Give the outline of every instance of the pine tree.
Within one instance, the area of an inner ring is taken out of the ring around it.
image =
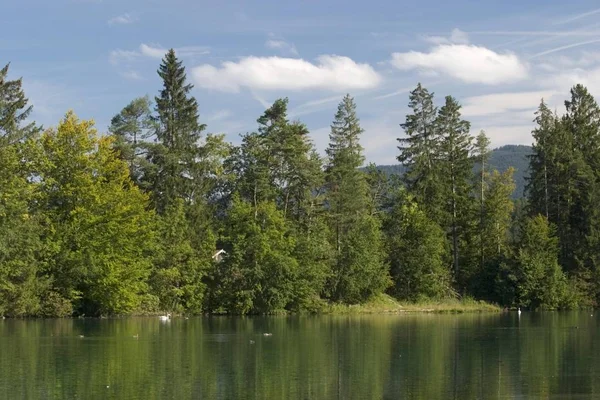
[[[153,195],[157,210],[161,213],[177,198],[181,198],[188,203],[192,201],[195,185],[192,178],[197,177],[197,157],[199,153],[199,141],[205,125],[199,123],[198,105],[196,99],[189,95],[194,85],[186,83],[186,73],[181,61],[177,59],[175,52],[171,48],[162,61],[158,73],[163,82],[163,88],[155,99],[157,116],[153,118],[157,125],[156,135],[159,145],[155,147],[151,155],[151,159],[155,165]]]
[[[363,301],[385,289],[389,281],[387,269],[383,259],[380,224],[370,211],[372,206],[369,202],[369,190],[364,173],[358,169],[365,162],[359,140],[363,131],[356,115],[356,105],[350,96],[346,95],[339,105],[337,113],[331,127],[330,142],[326,151],[328,156],[328,164],[326,168],[326,185],[328,190],[327,199],[329,224],[332,236],[332,245],[334,249],[333,276],[329,284],[329,294],[332,299],[353,303]]]
[[[39,129],[34,122],[24,124],[32,110],[21,87],[21,80],[8,80],[8,64],[0,72],[0,315],[17,316],[41,315],[44,301],[48,299],[49,278],[43,274],[44,262],[41,256],[44,246],[41,236],[43,218],[40,214],[33,212],[31,207],[35,200],[35,185],[31,179],[31,146],[24,143],[25,139],[34,138]]]
[[[443,226],[449,227],[452,242],[454,271],[456,278],[460,274],[459,259],[459,243],[469,222],[471,201],[471,186],[470,182],[473,166],[473,162],[470,156],[472,141],[469,135],[470,123],[461,119],[460,106],[454,98],[447,96],[445,104],[440,110],[435,122],[435,127],[439,140],[439,148],[438,152],[439,166],[441,173],[439,182],[442,186],[442,192],[447,200],[443,208],[445,219]]]
[[[556,158],[554,153],[558,150],[553,146],[553,137],[556,133],[556,119],[551,111],[542,99],[538,109],[535,114],[536,128],[531,132],[534,139],[533,151],[530,160],[530,174],[527,189],[532,214],[544,214],[546,218],[550,218],[552,190],[550,187],[551,177]]]
[[[435,123],[437,116],[437,110],[433,102],[433,94],[419,84],[409,95],[409,106],[412,110],[412,114],[407,115],[405,122],[400,126],[405,130],[406,138],[398,138],[400,154],[397,158],[406,168],[405,180],[410,193],[414,194],[417,201],[431,217],[436,222],[441,223],[443,219],[441,207],[443,200],[439,184],[440,180],[436,156],[439,151],[439,139],[436,132]]]
[[[485,194],[487,187],[487,182],[489,165],[488,165],[491,154],[489,147],[491,142],[482,129],[475,140],[474,151],[473,158],[479,169],[478,174],[478,178],[475,186],[477,195],[479,196],[479,224],[478,228],[480,261],[480,270],[483,270],[485,262],[485,254],[483,242],[483,238],[485,234],[484,224],[485,214],[484,210],[485,198]]]
[[[574,145],[574,156],[571,166],[574,178],[572,187],[574,196],[569,215],[569,236],[571,240],[572,258],[571,264],[575,274],[589,284],[589,295],[594,298],[600,298],[600,279],[599,281],[600,260],[597,255],[600,250],[600,212],[597,206],[600,201],[600,148],[598,144],[600,140],[600,108],[591,94],[581,85],[577,85],[571,89],[571,99],[565,102],[566,110],[566,115],[563,122],[566,129],[572,136]]]
[[[27,120],[31,113],[33,108],[29,103],[22,89],[22,80],[8,80],[9,63],[0,70],[0,147],[3,147],[20,142],[27,138],[32,137],[42,129],[33,122],[22,125]]]
[[[298,309],[318,307],[320,294],[329,270],[328,261],[330,252],[327,241],[327,227],[323,221],[323,173],[321,168],[322,162],[310,140],[306,126],[298,122],[289,122],[287,118],[287,99],[277,99],[257,121],[259,125],[257,132],[244,135],[242,145],[231,155],[226,167],[235,177],[229,190],[231,194],[240,196],[242,200],[252,204],[255,211],[255,217],[259,218],[259,208],[273,204],[284,217],[289,234],[294,237],[295,248],[292,254],[298,262],[300,271],[294,284],[294,299],[288,307]]]
[[[512,197],[515,187],[513,177],[514,169],[510,167],[501,174],[496,169],[489,175],[486,189],[484,193],[483,216],[483,221],[480,227],[482,231],[480,247],[481,257],[485,262],[469,277],[468,284],[469,292],[478,297],[493,301],[511,297],[501,293],[505,290],[497,287],[512,286],[512,283],[497,283],[502,281],[506,262],[512,257],[511,227],[520,224],[520,219],[513,220],[515,207]],[[497,294],[499,298],[494,298],[493,292]]]
[[[148,140],[154,133],[155,127],[151,114],[151,100],[147,97],[141,97],[135,99],[122,109],[121,112],[113,117],[108,131],[115,136],[115,148],[119,153],[122,159],[128,163],[132,179],[140,186],[146,186],[143,177],[145,167],[147,168],[145,160],[149,145]]]

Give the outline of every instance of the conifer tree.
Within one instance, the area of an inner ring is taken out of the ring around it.
[[[329,270],[328,260],[330,253],[327,240],[327,227],[323,221],[323,173],[321,167],[322,162],[310,140],[306,126],[298,122],[289,122],[287,118],[287,99],[277,99],[257,121],[259,125],[257,132],[244,135],[242,144],[231,156],[227,162],[227,167],[235,177],[229,189],[231,194],[252,205],[255,213],[255,218],[259,219],[259,211],[268,205],[274,205],[284,217],[288,234],[294,237],[292,255],[298,262],[299,273],[295,275],[293,289],[293,299],[287,307],[297,309],[318,306],[320,295]]]
[[[35,186],[30,180],[31,146],[24,144],[25,139],[34,138],[39,129],[34,122],[26,123],[32,109],[22,89],[22,80],[8,80],[8,64],[0,72],[0,315],[15,316],[41,315],[44,301],[48,299],[49,278],[43,274],[44,261],[40,255],[43,251],[44,245],[41,236],[43,216],[32,211],[32,205],[35,199]]]
[[[447,96],[445,104],[440,110],[435,122],[435,127],[439,140],[439,150],[438,154],[440,173],[438,185],[442,185],[442,192],[446,200],[443,209],[445,218],[442,226],[449,228],[451,238],[454,270],[455,276],[458,277],[460,272],[459,261],[459,243],[467,226],[470,222],[471,190],[470,180],[472,175],[473,163],[470,154],[472,145],[469,133],[470,123],[461,118],[460,106],[454,98]]]
[[[151,112],[151,100],[147,97],[141,97],[133,100],[116,115],[112,119],[109,128],[109,132],[115,136],[115,148],[119,153],[122,159],[128,163],[132,179],[140,186],[147,186],[147,182],[144,181],[144,169],[149,167],[145,161],[150,144],[148,140],[155,132],[155,127]]]
[[[30,122],[24,125],[32,111],[33,106],[28,105],[28,101],[22,89],[22,79],[8,81],[9,63],[0,70],[0,147],[3,147],[20,142],[40,132],[41,128],[36,125],[35,122]]]
[[[397,158],[406,168],[405,180],[410,193],[414,194],[417,201],[434,221],[438,223],[443,223],[442,206],[443,198],[439,184],[440,180],[437,159],[440,144],[435,125],[437,110],[433,102],[433,93],[431,93],[419,83],[409,96],[409,103],[412,113],[406,116],[406,121],[400,126],[405,130],[406,137],[398,139],[400,154]]]
[[[198,105],[196,99],[190,95],[193,85],[187,83],[186,73],[181,61],[177,59],[175,52],[171,49],[164,57],[158,71],[159,75],[163,82],[163,88],[155,99],[155,109],[157,114],[154,118],[157,125],[156,134],[159,146],[155,146],[151,155],[152,160],[155,165],[153,192],[153,199],[160,214],[177,198],[181,198],[187,203],[192,202],[195,188],[194,178],[197,178],[197,157],[199,153],[199,140],[206,125],[199,123]]]
[[[389,283],[388,271],[383,258],[380,224],[370,211],[373,205],[369,203],[369,190],[364,172],[358,170],[364,161],[363,150],[360,144],[360,136],[363,132],[356,114],[356,106],[352,97],[346,95],[338,107],[337,113],[331,127],[330,142],[327,149],[328,161],[326,169],[326,176],[328,216],[334,251],[333,271],[328,290],[331,298],[351,303],[360,302],[385,289]]]
[[[546,218],[550,219],[552,195],[552,190],[550,186],[554,164],[556,159],[556,144],[553,140],[556,133],[556,119],[542,98],[542,100],[535,115],[536,128],[531,132],[534,139],[533,150],[530,160],[530,175],[527,187],[530,202],[531,212],[534,214],[544,214]]]
[[[489,165],[488,165],[491,154],[489,147],[491,142],[482,129],[476,139],[473,156],[476,166],[479,168],[478,175],[475,186],[477,196],[479,196],[479,220],[478,233],[480,260],[480,270],[483,269],[485,262],[485,254],[483,240],[485,233],[484,225],[485,213],[484,209],[485,199],[485,194],[487,187],[486,181],[489,175]]]

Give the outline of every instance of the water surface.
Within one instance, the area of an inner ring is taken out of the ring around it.
[[[281,317],[217,317],[179,318],[163,324],[156,318],[138,318],[95,320],[0,320],[0,399],[428,399],[568,399],[600,398],[600,318],[587,312],[556,313],[524,313],[519,319],[516,314],[414,315]]]

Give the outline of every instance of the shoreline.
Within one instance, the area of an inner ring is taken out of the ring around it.
[[[304,315],[321,316],[344,315],[385,315],[414,314],[453,314],[476,313],[501,313],[504,309],[497,305],[472,299],[455,299],[431,300],[413,303],[407,302],[401,302],[386,294],[381,294],[362,304],[350,305],[335,303],[326,303],[319,311],[310,312],[306,311],[296,312],[283,311],[270,314],[249,314],[243,315],[220,313],[189,315],[171,313],[175,319],[201,316],[206,317],[242,317],[265,316],[291,316]],[[37,317],[33,316],[17,317],[4,317],[0,316],[0,320],[27,319],[115,319],[135,317],[157,317],[167,312],[145,312],[135,313],[130,314],[103,316]]]
[[[473,313],[497,313],[502,312],[503,308],[494,304],[471,299],[458,299],[430,300],[421,302],[409,303],[400,302],[389,295],[383,294],[363,304],[354,305],[328,304],[323,311],[316,314],[327,314],[331,315],[340,314],[392,314],[415,313],[448,313],[452,314]]]

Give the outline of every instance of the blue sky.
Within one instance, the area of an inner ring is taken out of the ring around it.
[[[83,118],[94,118],[100,131],[105,131],[111,117],[136,96],[155,95],[162,85],[155,72],[166,49],[174,47],[184,62],[200,107],[201,119],[212,133],[226,133],[230,141],[238,142],[239,134],[256,129],[256,120],[267,105],[279,97],[289,96],[291,117],[306,122],[320,151],[327,146],[329,126],[339,101],[346,92],[355,96],[365,132],[362,141],[368,161],[384,164],[396,162],[396,138],[404,134],[399,126],[407,113],[408,93],[419,81],[435,93],[438,105],[446,95],[453,95],[463,104],[465,117],[472,122],[472,135],[484,128],[495,146],[511,143],[530,145],[533,113],[542,96],[560,113],[572,84],[585,83],[594,95],[600,93],[600,7],[597,1],[520,0],[488,1],[383,1],[329,0],[286,1],[98,0],[5,0],[0,8],[0,64],[11,62],[11,78],[23,77],[26,91],[34,106],[34,118],[48,127],[55,125],[69,108]]]

